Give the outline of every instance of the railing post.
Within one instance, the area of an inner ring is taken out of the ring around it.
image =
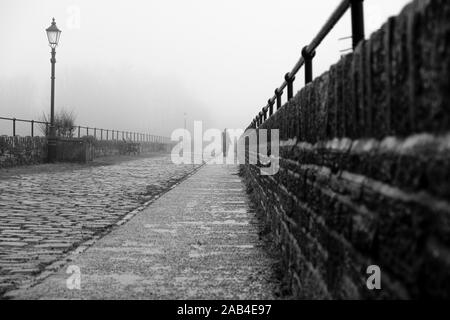
[[[81,130],[80,126],[78,126],[78,138],[80,138],[81,134],[80,135],[80,130]]]
[[[285,80],[287,83],[287,93],[288,97],[287,98],[289,102],[293,97],[293,83],[295,80],[295,76],[291,77],[289,72],[285,76]]]
[[[34,120],[31,120],[31,137],[34,137]]]
[[[277,110],[281,109],[282,103],[281,99],[283,92],[278,89],[275,90],[275,91],[277,106]]]
[[[267,113],[268,111],[266,107],[265,106],[262,110],[264,119],[264,122],[267,121]]]
[[[315,55],[315,52],[309,53],[308,50],[307,46],[302,49],[302,57],[304,58],[305,62],[305,84],[308,84],[312,82],[313,80],[313,66],[312,61]]]
[[[97,128],[94,128],[94,138],[96,138]]]
[[[103,129],[101,129],[100,141],[101,140],[103,140]]]
[[[268,100],[269,112],[269,116],[270,118],[273,114],[273,106],[274,104],[271,100],[271,99]]]
[[[352,27],[353,49],[355,49],[357,45],[358,45],[360,41],[364,40],[365,36],[364,15],[363,0],[351,0],[351,13]]]
[[[16,118],[13,118],[12,122],[13,120],[13,137],[17,136],[16,135]]]
[[[106,139],[108,142],[109,138],[109,131],[107,128],[106,133]]]

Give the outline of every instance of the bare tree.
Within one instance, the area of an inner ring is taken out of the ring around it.
[[[63,108],[58,111],[55,115],[55,119],[56,135],[60,137],[69,137],[69,138],[73,137],[74,132],[75,128],[75,122],[76,116],[73,110],[68,110]],[[45,124],[41,124],[40,129],[43,134],[47,136],[49,133],[50,127]],[[50,124],[50,115],[43,113],[40,121]]]

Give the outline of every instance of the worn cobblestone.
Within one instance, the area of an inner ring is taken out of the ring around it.
[[[77,167],[69,164],[66,169],[53,172],[46,170],[41,172],[20,174],[0,177],[0,295],[40,272],[48,265],[60,259],[69,251],[115,224],[129,212],[154,198],[181,179],[194,169],[193,166],[177,166],[172,164],[168,155],[164,155],[110,165]]]

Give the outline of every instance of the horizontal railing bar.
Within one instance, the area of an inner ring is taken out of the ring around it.
[[[5,120],[21,122],[32,123],[32,122],[38,124],[47,124],[47,122],[36,121],[32,120],[28,120],[16,118],[10,118],[0,117],[0,120]]]
[[[305,57],[314,57],[315,51],[335,26],[341,19],[345,14],[352,4],[352,0],[343,0],[337,7],[333,12],[324,25],[315,37],[308,46],[306,46],[302,55],[293,68],[286,76],[284,81],[276,91],[274,96],[268,100],[268,104],[262,109],[263,114],[270,109],[271,105],[273,106],[277,100],[277,93],[281,99],[281,95],[286,88],[289,84],[288,82],[290,79],[290,89],[287,91],[292,90],[292,83],[300,69],[305,65]],[[258,119],[258,115],[255,119]],[[260,112],[259,118],[261,114]]]
[[[322,28],[312,42],[308,45],[307,50],[308,54],[312,54],[334,27],[344,15],[350,6],[351,0],[343,0],[335,10]]]

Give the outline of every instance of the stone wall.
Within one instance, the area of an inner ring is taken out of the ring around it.
[[[12,167],[15,166],[42,163],[45,161],[47,153],[47,143],[45,138],[39,137],[20,137],[0,136],[0,168]]]
[[[85,163],[94,160],[93,143],[92,139],[88,138],[58,138],[57,142],[56,155],[56,160],[60,162],[78,162]]]
[[[125,154],[127,151],[127,147],[125,142],[119,140],[115,141],[93,140],[94,156],[95,158],[114,155]],[[140,153],[165,152],[169,151],[166,144],[159,143],[153,142],[140,142]]]
[[[351,54],[345,56],[327,72],[297,93],[295,97],[260,127],[266,129],[280,129],[280,172],[274,176],[261,176],[256,165],[243,165],[242,171],[250,193],[257,207],[263,214],[282,252],[289,286],[297,298],[368,299],[401,298],[450,298],[450,2],[443,0],[420,0],[408,5],[399,16],[392,18]],[[367,268],[370,264],[381,267],[382,290],[371,291],[366,288]]]
[[[108,156],[128,154],[125,141],[113,141],[97,140],[92,137],[84,137],[82,138],[59,138],[57,142],[57,161],[66,162],[87,162],[97,158]],[[24,137],[0,136],[0,168],[4,168],[43,163],[47,161],[47,141],[45,137]],[[140,153],[163,153],[170,152],[172,145],[168,144],[152,142],[140,142]]]

